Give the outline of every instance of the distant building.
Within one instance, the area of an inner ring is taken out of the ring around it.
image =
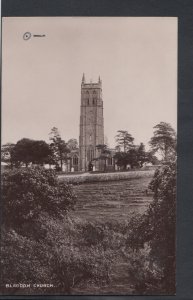
[[[95,146],[104,144],[104,124],[103,111],[102,88],[102,82],[99,76],[98,83],[86,83],[84,74],[83,73],[81,88],[81,101],[80,124],[79,147],[79,171],[85,171],[89,170],[91,164],[95,170],[99,170],[101,164],[97,159],[100,155],[100,150]]]

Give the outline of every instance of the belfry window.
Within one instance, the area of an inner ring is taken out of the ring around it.
[[[97,98],[95,96],[93,99],[93,104],[97,104]]]

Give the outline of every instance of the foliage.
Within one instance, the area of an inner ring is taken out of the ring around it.
[[[127,166],[130,162],[129,156],[128,153],[124,152],[116,152],[114,156],[115,160],[116,160],[116,164],[121,167],[123,166],[124,168],[125,171],[127,167]]]
[[[149,294],[156,294],[154,293],[163,294],[164,292],[161,283],[161,277],[163,276],[162,271],[157,265],[152,262],[150,255],[150,250],[147,246],[146,248],[140,248],[137,252],[135,251],[130,250],[124,253],[127,260],[128,261],[127,268],[130,280],[134,288],[134,294],[140,294],[138,295]]]
[[[133,233],[143,245],[148,244],[150,248],[149,256],[149,260],[153,262],[162,274],[159,282],[164,292],[170,294],[175,293],[175,240],[176,210],[176,166],[175,162],[171,162],[155,172],[154,177],[149,187],[154,192],[154,199],[146,213],[135,228]],[[140,248],[140,244],[137,250]]]
[[[100,154],[98,158],[97,159],[105,160],[104,161],[104,171],[106,171],[107,160],[111,152],[108,148],[109,147],[105,144],[98,144],[100,145],[96,145],[97,150],[101,153]]]
[[[153,152],[155,153],[159,151],[162,156],[163,160],[168,161],[170,160],[171,156],[173,156],[175,154],[176,146],[176,135],[175,131],[171,126],[169,123],[161,122],[155,126],[154,125],[155,132],[154,130],[154,135],[151,139],[149,143]]]
[[[7,143],[7,144],[2,145],[1,150],[1,161],[7,163],[12,168],[14,165],[14,160],[13,155],[15,144],[11,143]]]
[[[157,262],[163,269],[163,284],[166,290],[170,293],[175,292],[175,239],[176,217],[176,163],[172,162],[165,166],[161,170],[157,170],[153,179],[150,185],[150,187],[154,193],[154,200],[149,209],[147,216],[147,223],[149,228],[149,232],[147,238],[149,238],[151,250],[151,255],[155,258]]]
[[[48,144],[44,141],[33,140],[26,138],[22,138],[24,139],[19,140],[16,144],[12,150],[12,162],[17,166],[21,165],[23,163],[27,166],[31,163],[35,164],[39,164],[42,165],[42,164],[47,162],[48,159],[51,155],[51,151]]]
[[[141,169],[142,166],[143,168],[143,164],[146,162],[149,162],[149,158],[147,152],[145,151],[145,147],[143,143],[140,143],[139,147],[136,150],[136,154],[137,158],[136,156],[137,163]]]
[[[36,168],[24,168],[6,172],[2,175],[3,201],[3,212],[2,257],[1,266],[3,277],[3,285],[10,283],[26,283],[31,284],[31,289],[22,289],[23,293],[38,293],[37,289],[32,287],[34,283],[51,283],[55,286],[51,289],[47,288],[41,289],[41,293],[57,292],[67,294],[71,294],[73,288],[85,283],[101,285],[109,281],[109,274],[112,263],[112,254],[110,250],[106,250],[97,243],[95,246],[89,246],[82,242],[84,237],[78,233],[82,230],[67,216],[66,212],[73,208],[75,197],[69,186],[63,183],[59,183],[53,170],[46,170],[37,166]],[[12,288],[11,293],[21,293],[21,289],[17,288]],[[10,292],[6,288],[3,292]]]
[[[159,165],[160,164],[160,160],[154,155],[154,151],[153,153],[150,149],[150,151],[146,152],[147,158],[147,162],[149,162],[153,164],[154,165]]]
[[[25,223],[29,223],[36,220],[41,212],[47,212],[51,216],[59,218],[63,216],[70,209],[72,209],[75,201],[75,197],[70,187],[66,184],[58,181],[55,172],[52,170],[46,170],[43,168],[36,167],[32,168],[26,168],[16,169],[2,174],[2,192],[3,210],[4,221],[7,225],[19,228]]]
[[[78,148],[78,143],[76,139],[72,138],[68,140],[67,145],[67,146],[70,151],[75,150],[79,149]]]
[[[13,294],[17,293],[21,294],[21,288],[18,287],[9,289],[4,287],[6,284],[21,283],[33,284],[39,282],[44,282],[49,283],[51,276],[49,268],[49,265],[45,263],[45,249],[38,244],[35,240],[28,238],[17,233],[14,229],[2,228],[1,235],[1,293],[8,293]],[[28,288],[27,293],[33,292],[33,289]],[[45,289],[41,289],[41,293],[45,291]]]
[[[35,282],[51,283],[55,286],[51,289],[43,289],[44,293],[51,293],[55,292],[67,294],[71,294],[73,289],[83,284],[92,284],[103,285],[109,281],[109,274],[112,264],[112,252],[109,250],[104,250],[100,245],[90,246],[83,245],[80,240],[80,237],[77,233],[77,227],[70,220],[64,219],[60,221],[52,218],[48,218],[45,214],[38,217],[40,226],[37,231],[44,232],[41,239],[34,239],[34,236],[28,237],[18,234],[14,229],[3,230],[2,259],[2,266],[3,284],[17,282],[25,282],[33,284]],[[39,292],[32,287],[31,292]],[[23,291],[29,293],[29,290]],[[17,289],[13,292],[17,293]]]
[[[53,127],[51,130],[50,135],[49,133],[51,142],[50,146],[52,150],[55,160],[56,167],[58,164],[59,161],[60,163],[60,167],[61,171],[64,163],[65,162],[66,162],[68,158],[68,155],[70,151],[66,142],[62,139],[58,130],[56,127]]]
[[[26,167],[31,163],[33,159],[33,155],[32,150],[31,152],[32,146],[34,141],[30,139],[26,138],[22,138],[24,139],[19,140],[16,144],[13,151],[13,158],[14,162],[18,165],[22,163],[23,163],[27,166]]]
[[[145,151],[145,147],[143,143],[142,143],[138,146],[134,146],[126,152],[116,152],[115,157],[117,164],[117,165],[123,167],[125,170],[127,167],[129,164],[132,170],[134,167],[139,168],[143,167],[144,162],[148,162],[150,161],[150,157],[149,153]]]
[[[127,152],[133,145],[134,138],[133,138],[131,134],[127,133],[129,132],[124,130],[121,130],[117,131],[117,136],[116,134],[115,139],[118,149],[119,147],[119,151]]]

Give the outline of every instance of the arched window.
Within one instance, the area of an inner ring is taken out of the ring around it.
[[[89,148],[87,152],[87,159],[89,162],[93,160],[94,158],[94,150],[91,148]]]
[[[78,165],[78,157],[75,155],[73,158],[73,165]]]
[[[111,156],[109,159],[108,157],[108,161],[107,159],[108,162],[108,165],[111,166],[113,165],[113,161]]]

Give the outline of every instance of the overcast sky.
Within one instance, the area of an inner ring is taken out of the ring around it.
[[[63,139],[79,138],[80,100],[80,91],[82,75],[85,72],[86,82],[97,81],[99,74],[102,80],[105,134],[111,147],[114,146],[114,137],[119,129],[126,130],[134,136],[136,145],[143,141],[146,145],[153,134],[153,126],[162,121],[169,122],[176,130],[177,108],[177,18],[159,17],[63,17],[17,17],[13,18],[3,18],[3,22],[2,105],[2,143],[15,142],[24,137],[49,141],[48,134],[53,126],[58,128]],[[22,35],[29,31],[32,35],[29,40],[24,40]],[[47,35],[44,37],[33,37],[34,34]]]

